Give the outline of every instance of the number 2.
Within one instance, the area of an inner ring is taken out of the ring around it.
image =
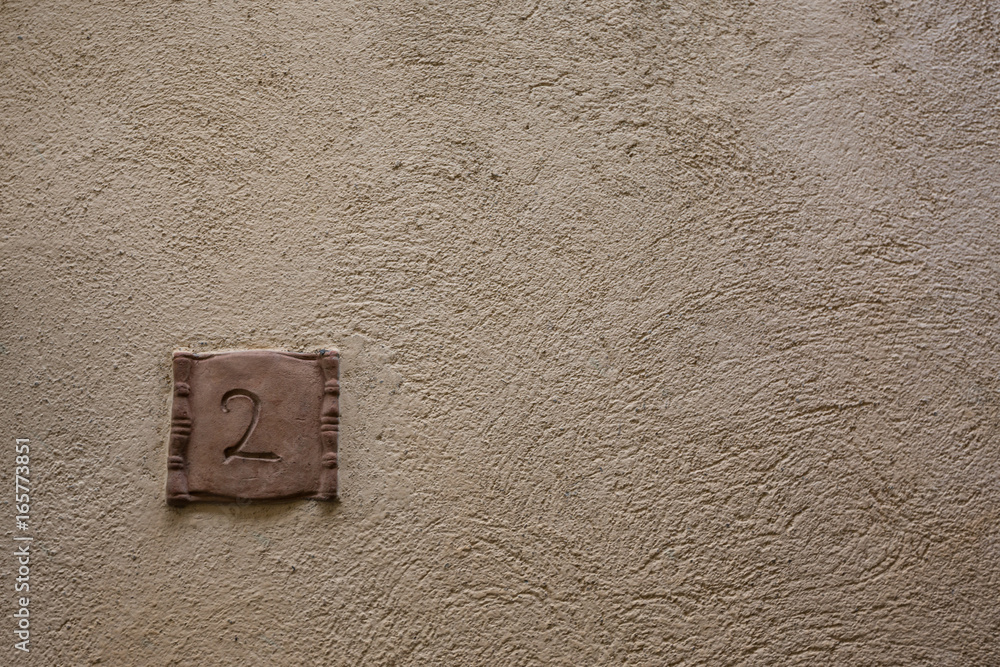
[[[260,400],[258,396],[249,390],[236,388],[226,392],[221,399],[222,412],[230,412],[228,405],[231,400],[237,398],[244,398],[250,400],[252,405],[252,419],[241,437],[235,444],[223,449],[224,458],[223,463],[228,463],[236,458],[269,461],[280,461],[281,457],[271,452],[248,452],[241,450],[246,444],[259,421],[260,413]]]

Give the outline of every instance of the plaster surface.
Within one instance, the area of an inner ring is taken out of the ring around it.
[[[499,2],[38,2],[0,3],[0,437],[0,480],[12,486],[14,437],[32,438],[33,519],[32,652],[15,656],[6,611],[0,617],[0,663],[51,665],[466,665],[996,665],[1000,655],[999,256],[998,16],[996,3],[857,1]],[[172,508],[165,503],[173,350],[338,348],[341,353],[340,501]],[[0,609],[13,609],[13,558],[0,560]],[[11,540],[13,504],[0,492],[0,539]]]

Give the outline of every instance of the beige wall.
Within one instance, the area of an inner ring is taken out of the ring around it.
[[[992,2],[550,2],[184,2],[5,2],[0,5],[0,214],[2,249],[0,480],[12,486],[14,437],[32,438],[32,653],[13,651],[14,559],[0,558],[0,662],[46,665],[603,664],[997,665],[1000,660],[1000,551],[998,191],[999,8]],[[171,351],[264,347],[306,351],[329,346],[344,352],[341,503],[168,508],[164,501]],[[0,538],[13,545],[13,490],[0,492]]]

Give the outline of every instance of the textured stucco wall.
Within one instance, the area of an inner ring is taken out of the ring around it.
[[[13,558],[0,559],[0,663],[49,665],[586,664],[1000,665],[1000,327],[999,6],[994,2],[794,1],[526,2],[0,2],[0,392],[0,482],[12,486],[14,437],[33,439],[32,654],[13,651]],[[168,508],[164,501],[171,351],[261,347],[308,351],[330,345],[344,353],[340,503]],[[13,545],[12,491],[0,490],[0,538]]]

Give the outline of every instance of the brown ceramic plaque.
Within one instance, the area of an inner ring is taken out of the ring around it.
[[[334,350],[313,354],[258,350],[209,354],[173,353],[174,390],[168,464],[167,503],[176,506],[198,501],[225,502],[303,498],[335,501],[337,492],[337,457],[339,426],[339,354]]]

